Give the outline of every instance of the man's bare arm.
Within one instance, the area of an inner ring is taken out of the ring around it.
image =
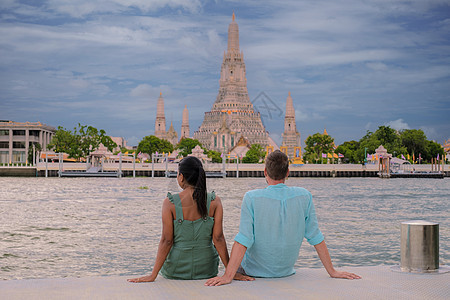
[[[333,278],[357,279],[361,279],[361,277],[353,273],[348,272],[338,271],[334,269],[328,249],[324,240],[322,242],[314,246],[319,257],[321,261],[329,275]]]

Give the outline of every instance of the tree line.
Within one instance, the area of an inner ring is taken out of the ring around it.
[[[367,154],[374,154],[376,149],[382,144],[389,153],[398,158],[406,158],[411,162],[430,163],[432,158],[444,156],[444,150],[440,144],[434,141],[428,140],[424,132],[420,129],[408,129],[397,131],[387,126],[380,126],[375,132],[367,131],[366,135],[357,141],[353,140],[347,141],[336,147],[334,143],[334,138],[327,134],[316,133],[306,138],[303,159],[309,163],[326,163],[327,158],[322,158],[323,154],[334,154],[344,156],[340,159],[345,163],[364,163]],[[79,160],[88,156],[102,144],[111,152],[118,146],[104,131],[90,126],[78,124],[72,131],[59,126],[47,148],[52,151],[68,153],[69,157]],[[184,157],[191,153],[195,146],[199,145],[213,162],[218,163],[222,162],[222,153],[207,149],[197,139],[184,138],[175,146],[168,141],[149,134],[139,142],[136,152],[149,154],[150,156],[154,153],[169,153],[179,149],[179,155]],[[262,163],[266,155],[265,149],[260,144],[253,144],[242,159],[242,163]],[[124,148],[120,152],[135,152]]]
[[[56,152],[67,153],[69,157],[78,160],[85,158],[98,149],[101,143],[111,152],[118,146],[106,133],[103,129],[99,130],[92,126],[78,124],[78,127],[74,127],[72,131],[59,126],[47,148]],[[144,137],[139,143],[136,150],[130,150],[122,147],[116,154],[120,152],[124,153],[129,152],[146,153],[151,157],[153,153],[170,153],[175,150],[179,150],[179,155],[184,157],[191,153],[194,148],[198,145],[203,149],[205,154],[210,158],[212,162],[218,163],[222,162],[222,153],[212,150],[206,149],[198,140],[189,138],[182,138],[177,145],[173,145],[168,141],[157,137],[153,135],[149,135]],[[242,159],[243,163],[257,163],[262,161],[265,156],[265,151],[261,145],[254,144]],[[41,147],[37,147],[39,151]]]
[[[310,163],[323,163],[322,153],[340,154],[343,155],[342,161],[345,163],[363,163],[368,154],[374,154],[376,149],[381,145],[391,154],[395,157],[400,158],[405,158],[411,162],[430,163],[432,158],[442,157],[444,154],[444,149],[440,144],[432,140],[428,140],[424,132],[420,129],[407,129],[398,131],[388,126],[381,126],[374,132],[369,131],[358,141],[347,141],[335,148],[333,137],[326,134],[317,133],[307,138],[305,142],[306,146],[304,156],[304,160]]]
[[[78,160],[81,158],[86,158],[92,152],[93,152],[99,148],[100,144],[102,144],[110,151],[117,147],[117,145],[106,133],[103,129],[98,130],[97,128],[90,126],[78,124],[78,127],[74,127],[72,131],[59,126],[52,138],[51,142],[47,146],[48,149],[60,153],[67,153],[69,157]]]
[[[177,145],[174,146],[166,140],[151,135],[143,138],[138,145],[137,150],[138,153],[148,153],[150,156],[154,153],[170,153],[175,150],[179,150],[179,156],[185,157],[192,153],[192,150],[198,145],[203,149],[208,158],[210,158],[213,163],[222,163],[222,153],[214,150],[210,150],[204,147],[198,140],[189,138],[182,138]],[[266,153],[261,145],[257,144],[253,144],[242,159],[242,163],[256,163],[261,162],[264,158]]]

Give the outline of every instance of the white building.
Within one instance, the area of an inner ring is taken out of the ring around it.
[[[50,142],[56,130],[55,128],[38,122],[33,123],[27,122],[0,121],[0,164],[23,163],[33,163],[28,160],[28,152],[34,145],[39,144],[44,151]]]

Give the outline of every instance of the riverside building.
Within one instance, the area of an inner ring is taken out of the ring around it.
[[[0,121],[0,164],[13,164],[17,163],[28,164],[33,162],[28,161],[28,157],[29,149],[32,149],[33,145],[39,144],[44,151],[50,142],[56,130],[55,128],[38,122],[33,123],[27,122]]]
[[[260,113],[255,111],[253,105],[250,101],[247,88],[246,72],[243,53],[239,48],[239,29],[233,12],[232,21],[229,25],[228,32],[228,45],[227,50],[224,54],[220,75],[219,86],[219,92],[213,105],[211,111],[205,113],[203,122],[197,131],[195,131],[193,137],[201,142],[206,148],[222,152],[229,152],[237,143],[241,136],[245,138],[251,144],[261,144],[264,148],[267,146],[276,146],[266,130],[261,120]]]

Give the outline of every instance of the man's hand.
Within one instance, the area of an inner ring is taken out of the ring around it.
[[[341,271],[339,271],[333,270],[335,271],[330,274],[329,274],[332,278],[336,278],[351,279],[351,280],[356,279],[360,279],[362,278],[358,275],[353,273]]]
[[[225,275],[223,276],[219,276],[212,278],[208,279],[205,284],[205,286],[218,286],[227,284],[231,283],[232,279],[233,278],[226,277]]]

